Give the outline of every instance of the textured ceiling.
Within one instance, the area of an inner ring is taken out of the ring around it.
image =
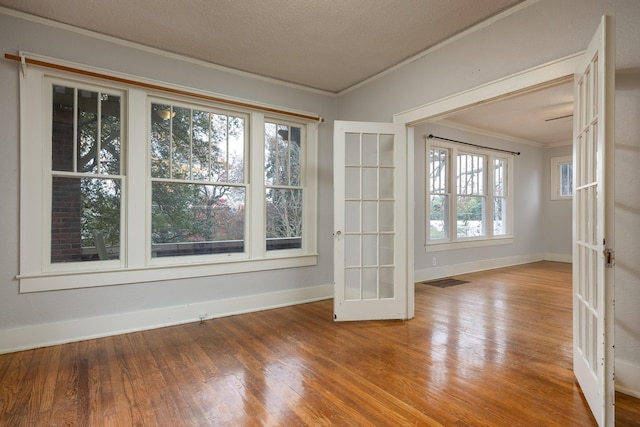
[[[512,140],[549,146],[565,144],[572,140],[573,130],[573,82],[556,85],[524,94],[479,105],[467,110],[458,112],[439,121],[443,124],[485,134],[503,137]]]
[[[227,67],[331,92],[340,92],[408,59],[446,39],[517,4],[523,0],[225,0],[0,0],[2,6],[107,35],[195,58]]]
[[[181,0],[0,0],[2,6],[88,30],[243,71],[330,92],[337,93],[356,85],[519,3],[524,0]],[[570,84],[481,105],[445,118],[443,124],[522,141],[551,145],[572,139],[572,121],[570,117],[551,121],[545,120],[572,113],[572,92]]]

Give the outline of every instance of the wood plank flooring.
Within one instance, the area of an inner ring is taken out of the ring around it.
[[[416,284],[416,316],[415,320],[333,323],[331,300],[154,330],[0,355],[0,426],[333,426],[595,426],[572,372],[570,265],[544,262],[458,276],[470,283],[445,288]],[[617,394],[617,426],[640,426],[640,400]]]

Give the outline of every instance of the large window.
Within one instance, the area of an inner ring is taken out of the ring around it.
[[[162,280],[314,265],[316,260],[316,189],[317,121],[297,120],[248,108],[230,108],[226,105],[124,85],[111,84],[58,72],[54,75],[34,66],[21,78],[21,252],[20,291],[31,291]]]
[[[427,248],[444,249],[453,244],[460,246],[467,245],[490,244],[512,236],[511,212],[512,208],[510,185],[511,181],[512,161],[510,157],[503,157],[487,151],[481,152],[471,149],[461,149],[454,145],[428,145],[427,150],[427,237]]]
[[[52,83],[48,88],[51,98],[51,138],[50,203],[50,263],[64,263],[119,258],[123,180],[121,157],[122,151],[122,93],[101,88],[88,88]],[[104,250],[108,245],[110,249],[108,253]]]
[[[179,256],[236,252],[244,252],[245,231],[246,181],[245,175],[246,129],[247,119],[245,115],[152,102],[150,121],[151,202],[151,244],[153,257]]]
[[[267,250],[302,248],[303,214],[303,184],[302,179],[304,166],[301,139],[304,135],[301,127],[283,123],[267,122],[265,126],[265,163],[264,168],[265,174]]]

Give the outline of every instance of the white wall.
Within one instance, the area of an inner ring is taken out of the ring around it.
[[[640,398],[640,319],[640,131],[640,65],[619,69],[616,78],[616,150],[615,163],[616,185],[615,196],[615,241],[616,263],[615,271],[616,325],[615,333],[616,351],[616,379],[622,387]],[[635,21],[640,22],[640,17]]]
[[[572,143],[569,144],[557,147],[548,148],[543,151],[543,170],[542,177],[543,181],[542,186],[543,193],[542,202],[542,221],[543,225],[542,229],[545,259],[571,262],[572,246],[572,200],[551,200],[551,175],[551,159],[554,157],[572,156]]]
[[[640,270],[637,263],[640,258],[640,228],[638,222],[640,215],[640,167],[640,136],[638,73],[640,69],[640,3],[636,0],[542,0],[527,2],[528,6],[494,23],[431,52],[399,69],[345,94],[339,100],[339,117],[343,120],[392,121],[393,115],[552,61],[583,51],[597,28],[603,14],[616,14],[616,66],[618,73],[616,112],[616,211],[616,349],[617,385],[620,389],[640,396],[640,292]],[[467,255],[451,255],[459,259]],[[539,158],[542,162],[545,154],[539,154]]]
[[[0,246],[0,352],[134,329],[140,329],[198,319],[199,311],[206,311],[210,316],[332,296],[332,173],[331,166],[332,123],[335,118],[336,97],[226,71],[86,35],[0,13],[0,52],[15,54],[21,50],[215,93],[298,110],[314,112],[326,118],[328,124],[319,126],[319,211],[318,248],[320,254],[317,266],[276,271],[61,291],[26,294],[18,294],[19,212],[19,64],[13,61],[0,60],[0,189],[0,234],[4,243]],[[258,294],[266,294],[259,298],[246,298]]]

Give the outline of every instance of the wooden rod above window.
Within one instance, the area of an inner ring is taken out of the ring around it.
[[[324,122],[324,118],[317,116],[304,114],[238,101],[212,96],[180,89],[172,88],[125,78],[80,69],[53,63],[11,54],[5,53],[5,58],[23,63],[44,67],[76,74],[129,85],[174,94],[186,96],[203,100],[216,102],[223,104],[252,109],[260,111],[279,114],[313,121]]]

